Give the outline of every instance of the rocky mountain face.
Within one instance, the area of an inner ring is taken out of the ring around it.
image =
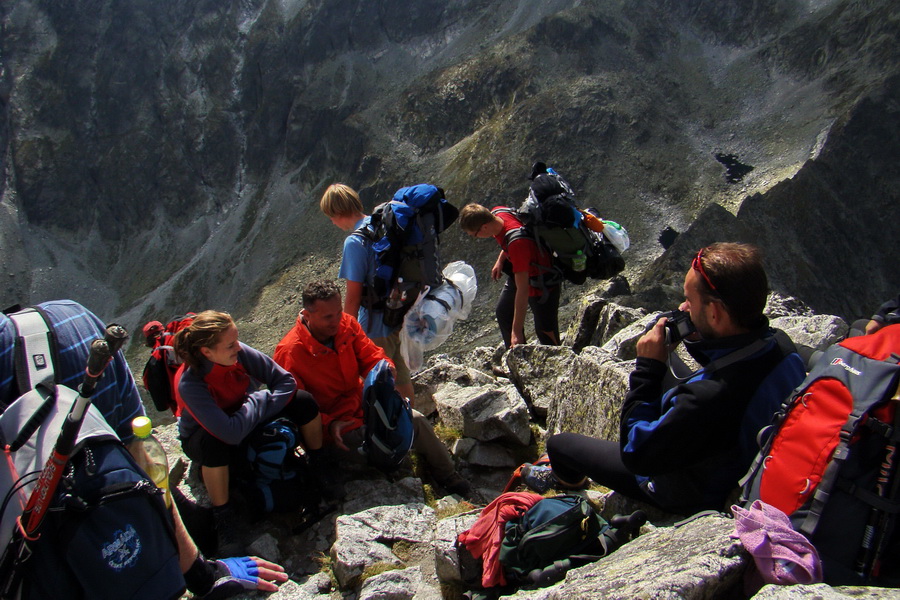
[[[318,212],[317,201],[327,184],[340,180],[358,189],[367,207],[384,200],[398,187],[422,180],[438,183],[453,203],[515,204],[524,196],[531,162],[545,159],[571,181],[581,200],[628,227],[632,241],[627,274],[635,306],[677,301],[680,274],[697,245],[730,238],[758,242],[766,252],[774,290],[805,300],[814,310],[854,317],[866,315],[900,287],[895,261],[900,245],[891,225],[898,222],[898,7],[889,0],[775,0],[759,3],[701,0],[554,0],[538,3],[509,0],[416,1],[294,0],[74,2],[18,0],[0,5],[0,193],[0,299],[6,304],[69,296],[133,329],[146,319],[214,306],[241,317],[248,340],[269,349],[295,317],[297,287],[315,276],[335,276],[342,234]],[[445,256],[470,261],[485,280],[492,253],[454,229],[445,234]],[[464,338],[497,340],[488,323],[497,288],[484,284]],[[586,288],[571,288],[565,296],[574,301]]]

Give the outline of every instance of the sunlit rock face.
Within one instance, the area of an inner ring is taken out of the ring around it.
[[[322,217],[316,204],[326,185],[339,180],[358,189],[367,208],[387,199],[399,186],[426,180],[442,185],[452,203],[517,204],[525,195],[531,162],[544,159],[571,181],[581,202],[624,224],[631,235],[627,274],[638,306],[675,298],[686,258],[697,245],[725,238],[759,242],[767,253],[775,290],[801,298],[815,310],[852,318],[866,314],[900,287],[894,264],[899,239],[888,225],[898,221],[897,34],[896,2],[782,0],[765,3],[654,0],[621,2],[466,0],[459,2],[244,1],[59,3],[51,0],[18,0],[0,5],[0,139],[3,177],[0,181],[0,301],[7,304],[68,296],[133,328],[144,320],[207,307],[227,309],[247,320],[251,341],[272,346],[296,315],[296,288],[314,276],[334,276],[343,234]],[[472,262],[485,284],[495,248],[472,242],[455,229],[445,234],[444,256]],[[483,285],[467,332],[494,340],[479,324],[490,320],[497,286]],[[571,301],[588,287],[565,290]]]

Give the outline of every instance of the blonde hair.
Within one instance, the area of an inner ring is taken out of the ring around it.
[[[459,219],[460,228],[467,232],[473,232],[478,231],[484,225],[493,221],[495,217],[493,213],[483,205],[475,203],[471,203],[466,205],[460,210]]]
[[[203,355],[200,348],[211,348],[217,344],[221,335],[235,324],[230,314],[218,311],[208,310],[202,312],[195,316],[191,325],[177,332],[173,340],[173,347],[178,356],[191,368],[199,368],[203,363]]]
[[[339,217],[346,217],[364,213],[362,204],[356,191],[344,184],[336,183],[329,186],[324,193],[320,201],[320,208],[324,214],[330,218]]]

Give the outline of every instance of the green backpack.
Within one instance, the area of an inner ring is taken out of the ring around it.
[[[499,559],[510,582],[514,583],[544,586],[560,579],[568,569],[595,561],[607,555],[629,539],[646,520],[642,512],[637,510],[632,516],[622,518],[614,529],[591,505],[582,495],[566,494],[540,500],[517,519],[508,521],[505,526],[505,534],[500,548]]]

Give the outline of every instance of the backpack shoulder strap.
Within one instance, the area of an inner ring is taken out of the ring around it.
[[[360,238],[365,242],[369,243],[377,241],[377,235],[372,226],[371,223],[361,226],[353,231],[350,235]]]
[[[20,393],[36,388],[39,384],[46,382],[50,384],[55,383],[55,377],[53,357],[56,345],[54,336],[43,314],[37,308],[30,308],[8,315],[15,327],[17,335],[15,351],[15,374],[17,386]]]
[[[508,230],[504,235],[504,241],[507,247],[514,241],[525,238],[536,241],[535,237],[526,224],[522,223],[520,227]],[[491,210],[492,214],[509,214],[518,217],[518,211],[508,208],[496,208]]]
[[[719,359],[713,361],[703,367],[703,370],[709,372],[722,369],[726,367],[749,358],[766,348],[770,338],[759,338],[746,346],[735,351]]]

